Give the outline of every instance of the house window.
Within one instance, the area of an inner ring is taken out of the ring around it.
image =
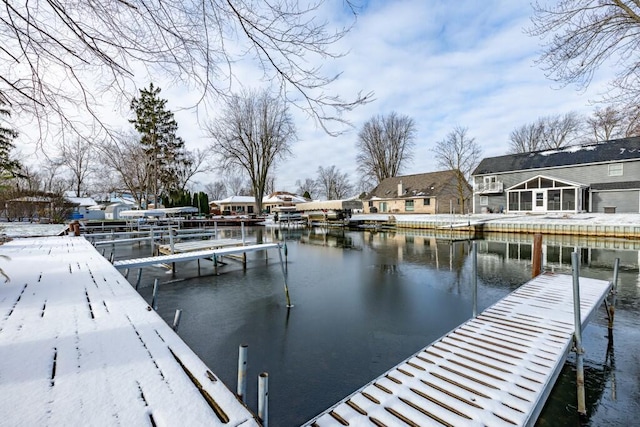
[[[430,204],[430,198],[426,198],[424,199],[423,200],[423,205],[425,206],[429,206]]]
[[[405,200],[405,210],[406,212],[410,212],[414,211],[414,200]]]
[[[380,202],[380,212],[385,213],[383,212],[387,212],[387,202]]]
[[[488,205],[488,196],[480,196],[480,204],[481,206],[485,206]]]
[[[368,204],[369,208],[373,207],[374,206],[373,201],[369,201]]]
[[[611,176],[622,176],[623,174],[623,164],[619,163],[615,164],[612,164],[608,165],[608,175]]]

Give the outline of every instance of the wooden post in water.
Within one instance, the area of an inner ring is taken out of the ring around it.
[[[577,399],[578,413],[581,417],[586,415],[586,407],[584,382],[585,384],[583,359],[584,357],[584,350],[582,346],[582,330],[580,304],[579,281],[579,257],[577,252],[572,252],[573,291],[574,305],[574,340],[576,355],[576,367]]]
[[[533,249],[532,270],[532,278],[534,278],[541,274],[542,256],[542,234],[535,234],[534,237]]]
[[[182,310],[178,309],[177,309],[175,313],[175,314],[172,327],[174,331],[176,331],[177,332],[181,318]]]
[[[263,427],[268,427],[268,373],[262,372],[258,378],[258,417],[261,422]]]
[[[157,296],[159,285],[159,280],[156,278],[154,281],[152,299],[152,303],[151,305],[153,309],[157,311]]]
[[[237,396],[241,402],[245,401],[246,392],[247,376],[247,366],[248,344],[243,344],[239,346],[238,365],[237,388]]]
[[[614,271],[612,283],[612,290],[611,292],[612,296],[612,300],[608,307],[608,317],[609,319],[608,328],[610,332],[612,331],[615,313],[615,308],[617,295],[617,291],[618,275],[620,258],[616,258],[614,264]]]

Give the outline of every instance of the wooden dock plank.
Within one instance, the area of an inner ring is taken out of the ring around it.
[[[258,425],[253,416],[132,288],[130,284],[84,238],[65,236],[33,239],[17,239],[0,246],[0,254],[11,257],[2,267],[12,281],[0,287],[0,410],[7,425]],[[204,398],[204,393],[211,397],[210,401]]]
[[[494,305],[414,355],[305,424],[316,426],[339,426],[345,421],[352,425],[493,425],[498,426],[531,425],[535,422],[570,350],[573,339],[573,302],[572,275],[544,274],[528,282]],[[611,289],[611,283],[600,280],[580,278],[581,315],[583,327],[590,320]]]

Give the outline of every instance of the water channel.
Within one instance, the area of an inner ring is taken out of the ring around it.
[[[283,276],[276,252],[249,254],[247,267],[231,259],[215,276],[211,263],[202,261],[199,277],[196,263],[178,264],[175,275],[161,267],[145,268],[139,292],[149,302],[154,278],[161,280],[158,313],[170,324],[176,309],[184,310],[178,333],[231,390],[235,392],[238,345],[249,344],[247,405],[255,412],[257,405],[257,377],[260,372],[269,372],[269,417],[271,426],[299,426],[468,319],[472,312],[471,267],[468,241],[453,241],[444,236],[435,237],[427,231],[383,232],[328,230],[280,230],[257,228],[249,230],[249,237],[261,237],[266,242],[287,240],[287,279],[294,308],[287,309],[283,286]],[[640,277],[638,269],[640,242],[545,237],[544,258],[547,269],[571,274],[570,253],[575,250],[580,253],[582,276],[611,280],[614,258],[622,259],[613,340],[608,339],[606,312],[603,307],[584,332],[588,426],[635,425],[640,416]],[[496,302],[530,278],[532,235],[490,235],[478,241],[479,312]],[[539,426],[580,425],[576,412],[574,359],[571,355],[539,420]],[[149,247],[117,248],[116,259],[148,255]],[[239,229],[224,229],[221,237],[239,237]]]

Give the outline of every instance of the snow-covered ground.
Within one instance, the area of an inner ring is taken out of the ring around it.
[[[0,222],[0,235],[5,235],[9,237],[19,237],[42,236],[57,236],[67,228],[67,224],[41,224],[21,222]]]
[[[444,224],[454,223],[469,222],[473,223],[484,222],[527,223],[587,224],[612,225],[640,225],[640,213],[618,214],[586,213],[572,214],[574,213],[560,214],[551,214],[529,215],[501,214],[482,214],[460,215],[438,214],[439,215],[417,214],[357,214],[352,216],[352,220],[373,220],[384,221],[393,216],[397,222],[440,222]]]

